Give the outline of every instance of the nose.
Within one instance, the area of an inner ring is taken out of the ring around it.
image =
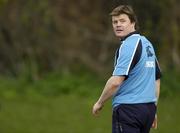
[[[121,27],[121,22],[119,21],[117,21],[117,25],[115,26],[120,27]]]

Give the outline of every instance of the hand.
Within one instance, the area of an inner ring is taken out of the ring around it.
[[[152,126],[152,128],[157,129],[157,115],[156,113]]]
[[[98,102],[96,102],[93,107],[92,111],[93,115],[97,116],[102,108],[104,106]]]

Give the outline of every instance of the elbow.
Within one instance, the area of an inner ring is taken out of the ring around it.
[[[118,77],[120,76],[116,77],[118,76],[114,77],[114,76],[110,78],[109,83],[112,89],[113,88],[118,88],[120,86],[124,79],[124,77]]]
[[[117,81],[115,81],[111,82],[111,84],[112,88],[116,88],[119,87],[121,83]]]

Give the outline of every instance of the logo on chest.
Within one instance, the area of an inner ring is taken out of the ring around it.
[[[151,52],[151,48],[152,47],[148,46],[146,48],[147,57],[152,57],[153,55],[152,50]]]
[[[146,67],[150,68],[154,68],[155,66],[154,61],[146,61],[145,66]]]

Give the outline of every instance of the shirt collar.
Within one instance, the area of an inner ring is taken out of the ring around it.
[[[129,34],[122,38],[121,37],[121,41],[123,41],[130,36],[134,34],[139,34],[139,32],[138,31],[134,31],[130,33]]]

